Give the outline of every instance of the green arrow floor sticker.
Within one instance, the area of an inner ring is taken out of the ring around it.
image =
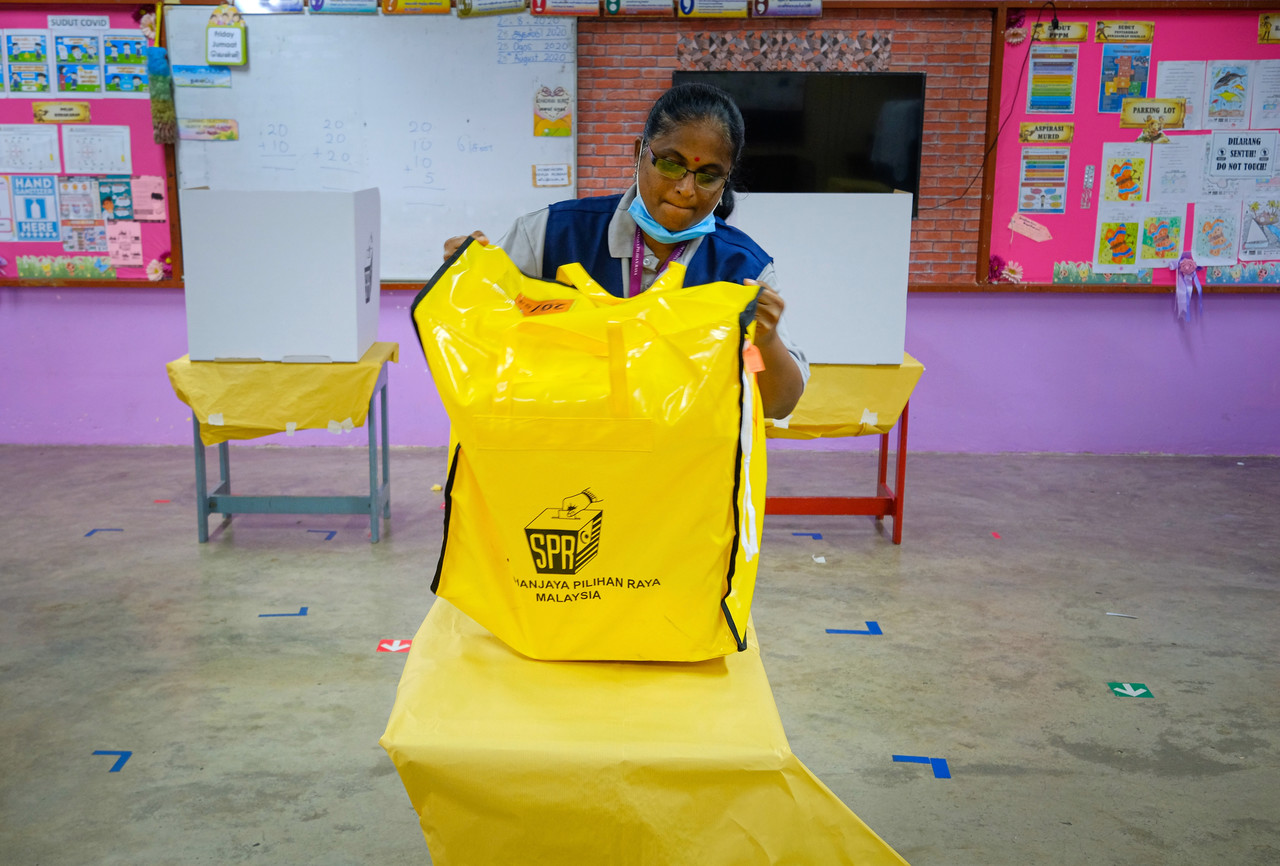
[[[1140,683],[1131,683],[1109,682],[1108,685],[1114,695],[1123,697],[1146,698],[1154,698],[1152,692],[1147,688],[1146,684]]]

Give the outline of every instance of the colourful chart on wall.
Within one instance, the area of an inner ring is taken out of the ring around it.
[[[55,6],[0,11],[0,209],[0,280],[42,283],[71,280],[106,286],[123,280],[154,281],[170,275],[168,263],[172,246],[165,147],[154,142],[146,53],[150,41],[129,9],[75,5],[73,16]]]
[[[1187,250],[1205,267],[1207,285],[1280,285],[1280,175],[1276,173],[1280,128],[1280,55],[1275,44],[1261,43],[1259,10],[1163,10],[1145,7],[1141,12],[1085,9],[1059,12],[1061,31],[1087,35],[1084,41],[1041,42],[1030,39],[1005,46],[1001,87],[1000,136],[995,162],[991,236],[992,272],[1007,282],[1075,284],[1173,285],[1172,267]]]

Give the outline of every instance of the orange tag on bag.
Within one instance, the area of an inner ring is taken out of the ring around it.
[[[526,316],[565,312],[573,306],[574,301],[569,299],[536,300],[528,298],[522,294],[518,294],[514,301],[516,305],[522,312]]]
[[[766,369],[761,352],[756,344],[748,344],[743,353],[745,367],[748,372],[758,374]]]

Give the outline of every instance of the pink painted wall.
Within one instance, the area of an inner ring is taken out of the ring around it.
[[[1280,455],[1280,298],[1264,295],[1217,295],[1207,298],[1204,319],[1189,325],[1175,321],[1168,295],[912,294],[908,301],[907,348],[928,368],[912,400],[912,450],[959,452],[1058,452]],[[160,289],[0,289],[0,443],[49,444],[190,444],[190,412],[171,393],[164,363],[185,353],[185,315],[181,291]],[[408,317],[409,292],[385,292],[383,298],[380,339],[400,342],[402,359],[391,371],[391,435],[395,445],[446,445],[448,423],[436,398]],[[361,444],[362,432],[340,437],[319,430],[264,441],[297,444]],[[875,437],[809,443],[773,442],[775,447],[867,448]]]

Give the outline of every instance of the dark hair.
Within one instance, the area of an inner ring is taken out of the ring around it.
[[[715,211],[716,216],[726,220],[734,208],[733,175],[739,163],[745,143],[744,120],[734,100],[726,91],[711,85],[700,83],[683,83],[672,87],[662,94],[650,110],[643,132],[644,139],[649,142],[683,125],[712,123],[719,126],[731,153],[732,169],[724,187],[722,199]]]

